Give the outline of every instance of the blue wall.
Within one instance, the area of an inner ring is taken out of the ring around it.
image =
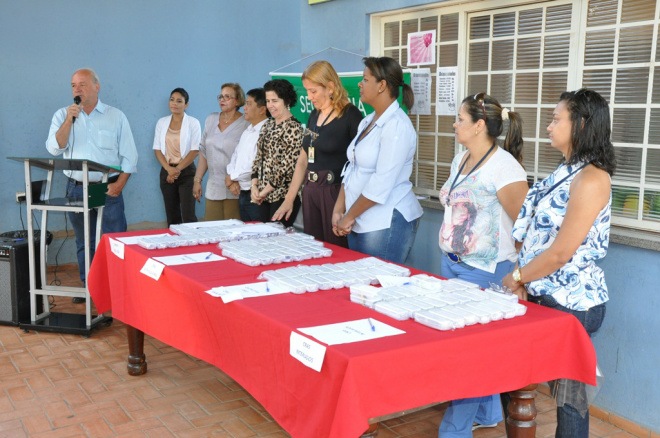
[[[105,2],[30,0],[0,3],[0,81],[3,85],[3,103],[0,107],[0,204],[6,209],[0,217],[0,232],[22,228],[14,192],[24,188],[22,166],[4,159],[8,156],[47,156],[44,144],[53,111],[72,102],[69,81],[74,70],[87,66],[95,68],[101,79],[100,99],[123,110],[130,122],[140,153],[139,169],[125,189],[129,224],[165,221],[158,181],[159,167],[151,150],[156,119],[168,114],[167,101],[171,89],[182,85],[192,95],[188,113],[203,121],[208,113],[217,110],[216,97],[223,82],[238,81],[247,89],[264,84],[270,71],[331,46],[366,55],[369,42],[369,14],[427,3],[431,0],[336,0],[309,7],[306,0],[273,2],[269,0],[230,1],[118,0]],[[606,381],[594,404],[660,433],[660,333],[658,272],[660,253],[613,244],[604,262],[611,298],[603,328],[593,338]],[[439,274],[437,237],[443,213],[426,208],[409,264],[425,271]],[[53,214],[50,230],[63,230],[64,222]],[[63,192],[63,183],[53,189],[56,195]],[[71,251],[67,262],[75,261]]]

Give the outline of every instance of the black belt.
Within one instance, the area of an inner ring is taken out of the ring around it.
[[[119,175],[114,175],[116,176],[109,177],[107,183],[109,184],[117,182],[118,178]],[[81,181],[79,181],[72,178],[68,178],[69,180],[70,181],[76,185],[81,185],[84,183]],[[98,184],[103,183],[100,181],[96,182],[89,182],[89,185]]]
[[[325,171],[316,171],[308,170],[307,179],[310,182],[314,182],[320,184],[324,183],[329,184],[337,184],[341,182],[336,176],[335,172],[329,170]]]

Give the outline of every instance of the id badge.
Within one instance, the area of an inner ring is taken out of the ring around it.
[[[314,163],[315,157],[315,152],[314,147],[310,145],[308,148],[308,163]]]

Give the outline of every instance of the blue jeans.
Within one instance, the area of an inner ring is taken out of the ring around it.
[[[472,427],[473,423],[489,425],[499,423],[503,418],[499,394],[488,396],[469,398],[452,401],[444,414],[439,430],[439,438],[457,438],[472,437]],[[491,273],[470,266],[464,263],[457,263],[450,261],[446,255],[442,253],[441,266],[441,276],[448,278],[457,278],[477,284],[482,288],[489,288],[489,282],[500,284],[503,277],[513,270],[514,263],[509,261],[503,261],[497,264],[495,272]]]
[[[121,194],[117,197],[106,196],[105,207],[103,211],[102,231],[105,233],[124,232],[127,228],[127,224],[124,212],[124,208],[123,195]],[[71,222],[75,234],[78,265],[81,280],[85,283],[85,266],[84,217],[83,213],[75,213],[69,212],[68,216]],[[90,265],[93,258],[96,244],[95,238],[96,228],[96,222],[98,214],[98,210],[94,208],[89,210],[89,231]],[[83,195],[83,190],[82,185],[77,185],[69,179],[67,186],[67,197],[73,199],[82,199]]]
[[[371,232],[361,233],[352,232],[347,236],[349,249],[399,264],[405,263],[413,244],[419,223],[419,218],[408,223],[401,213],[394,208],[390,227],[385,229]]]
[[[575,407],[568,403],[562,405],[557,407],[557,425],[555,438],[588,438],[589,434],[589,415],[588,410],[584,418]],[[570,309],[555,303],[544,300],[539,300],[538,297],[530,297],[530,301],[574,315],[583,326],[590,337],[599,329],[604,319],[607,307],[603,304],[593,307],[586,311],[579,311]],[[581,391],[586,391],[585,383],[576,382],[582,386]]]

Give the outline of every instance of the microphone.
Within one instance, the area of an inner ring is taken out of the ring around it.
[[[81,97],[79,96],[75,96],[74,99],[74,103],[78,105],[81,103]],[[75,123],[76,117],[73,117],[72,119],[72,123]]]

